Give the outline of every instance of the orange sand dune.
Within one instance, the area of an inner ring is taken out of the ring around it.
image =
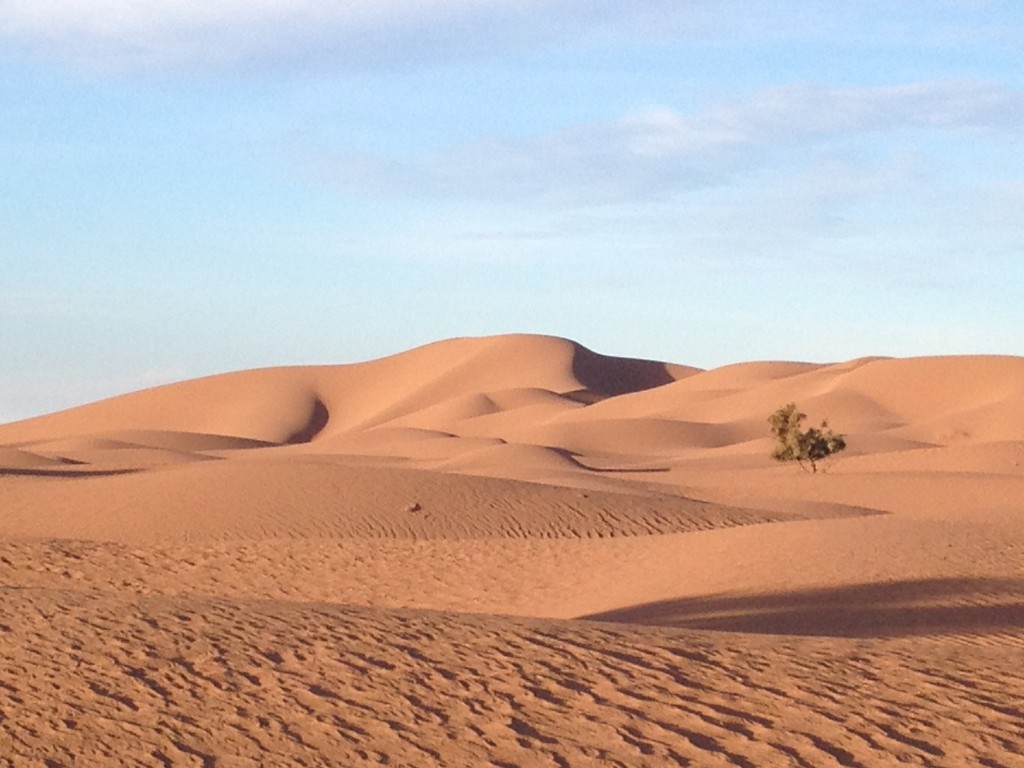
[[[1024,766],[1024,456],[1024,359],[1007,357],[869,358],[834,364],[755,361],[711,370],[600,355],[563,339],[520,335],[444,341],[364,364],[248,370],[151,389],[0,427],[0,692],[0,765],[415,765]],[[788,401],[846,433],[850,448],[816,476],[771,461],[766,417]]]
[[[0,434],[6,443],[37,441],[53,437],[120,430],[159,430],[226,435],[280,443],[305,442],[318,435],[385,423],[460,397],[482,400],[481,393],[525,387],[550,390],[573,398],[591,400],[657,386],[692,373],[697,369],[601,356],[569,341],[544,337],[512,336],[487,339],[461,339],[438,343],[376,361],[348,366],[280,368],[229,374],[152,389],[8,426]]]

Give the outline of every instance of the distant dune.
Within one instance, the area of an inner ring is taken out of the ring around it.
[[[0,765],[724,765],[739,766],[1024,765],[1024,359],[992,356],[856,360],[842,363],[750,362],[715,369],[603,356],[562,338],[518,335],[448,340],[363,364],[244,371],[159,387],[0,427],[0,690]],[[788,401],[845,433],[850,448],[815,476],[771,461],[767,415]]]

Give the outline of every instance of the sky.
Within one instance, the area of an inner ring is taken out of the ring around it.
[[[598,352],[710,367],[746,360],[840,361],[868,355],[1024,354],[1024,3],[1007,0],[636,0],[148,0],[0,0],[0,421],[18,419],[157,384],[232,370],[276,365],[345,363],[375,358],[444,338],[522,332],[569,337]]]

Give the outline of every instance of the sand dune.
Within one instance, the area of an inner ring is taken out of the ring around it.
[[[451,765],[1008,766],[1024,764],[1024,500],[1024,359],[1003,357],[869,358],[831,364],[756,361],[712,370],[602,356],[570,341],[545,336],[448,340],[363,364],[245,371],[155,388],[0,427],[0,765]],[[789,401],[848,434],[849,450],[817,476],[770,461],[766,416]]]
[[[66,463],[59,458],[48,457],[31,451],[10,447],[0,447],[0,466],[7,470],[16,470],[58,467]]]

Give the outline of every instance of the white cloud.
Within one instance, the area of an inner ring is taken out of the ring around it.
[[[284,24],[290,26],[329,24],[339,27],[356,28],[380,24],[400,24],[425,20],[437,15],[448,16],[474,10],[489,10],[517,5],[505,0],[350,0],[344,2],[325,0],[210,0],[200,3],[192,0],[49,0],[4,0],[0,5],[0,16],[8,33],[60,37],[85,36],[114,40],[138,38],[151,40],[176,30],[235,27],[240,29]],[[537,5],[529,0],[524,5]]]
[[[963,128],[986,128],[1019,132],[1024,113],[1024,93],[989,83],[969,81],[945,81],[881,87],[824,87],[809,85],[793,85],[764,90],[745,103],[715,107],[697,121],[705,127],[721,131],[729,127],[752,142],[782,142],[838,135],[873,132],[906,127]]]
[[[779,152],[792,151],[805,154],[814,147],[836,141],[853,143],[907,129],[935,131],[954,137],[969,131],[976,142],[980,133],[999,140],[1020,140],[1024,123],[1024,93],[991,83],[953,81],[884,87],[828,87],[801,85],[766,89],[741,102],[713,105],[691,116],[663,107],[613,121],[581,125],[556,133],[525,139],[498,139],[464,145],[406,161],[349,151],[308,150],[305,162],[325,181],[377,194],[568,203],[639,202],[670,198],[678,193],[723,183],[738,172],[758,167]]]
[[[331,48],[344,57],[347,48],[362,48],[362,56],[371,56],[368,47],[424,26],[439,27],[439,23],[458,24],[476,17],[526,13],[534,7],[561,3],[531,0],[515,3],[505,0],[354,0],[343,2],[324,0],[135,0],[0,0],[0,36],[55,57],[80,61],[101,68],[123,68],[186,64],[228,63],[268,53],[301,56],[303,47]]]
[[[469,55],[487,57],[525,43],[556,40],[562,45],[605,45],[625,40],[649,44],[670,39],[714,39],[732,43],[813,40],[849,45],[859,40],[886,41],[889,45],[956,47],[963,44],[1020,45],[1020,23],[1010,5],[934,0],[924,28],[919,11],[883,0],[803,0],[789,4],[771,0],[644,0],[638,3],[601,0],[0,0],[0,43],[21,46],[42,55],[99,69],[129,70],[139,68],[228,66],[264,58],[273,62],[304,61],[353,66],[402,65]]]
[[[487,55],[519,42],[561,36],[575,39],[619,29],[632,36],[670,18],[685,26],[703,17],[697,9],[711,5],[710,0],[650,0],[637,8],[607,0],[203,0],[0,0],[0,37],[43,55],[102,69],[230,64],[267,56],[279,60],[312,58],[360,65],[414,61],[472,54]]]

